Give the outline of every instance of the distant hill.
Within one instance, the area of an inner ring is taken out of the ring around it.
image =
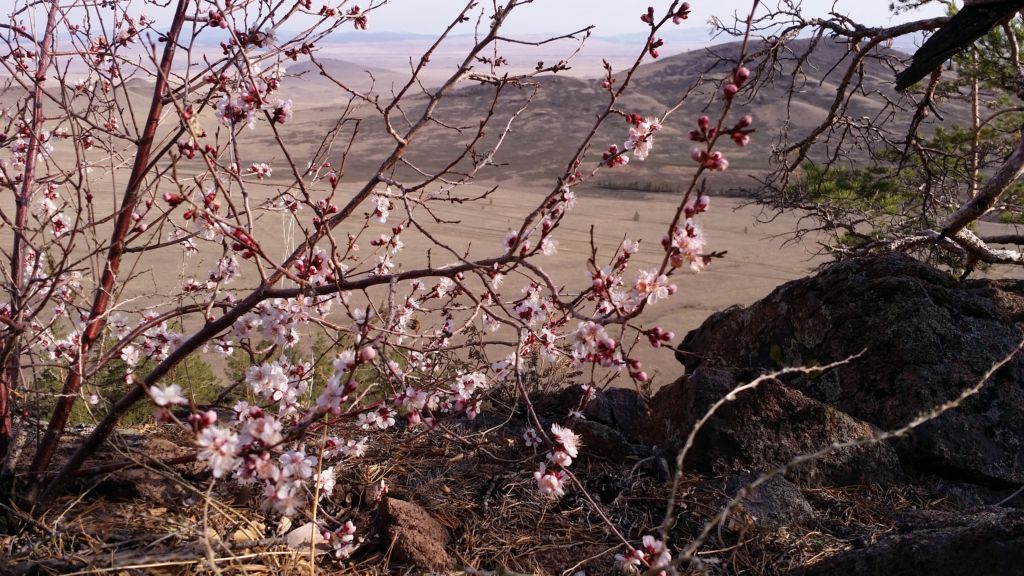
[[[652,154],[645,162],[601,172],[593,183],[601,187],[647,191],[671,191],[681,188],[693,172],[688,135],[699,115],[720,111],[717,81],[733,67],[741,45],[728,43],[660,59],[641,66],[632,79],[631,88],[617,106],[620,111],[648,116],[661,115],[704,75],[709,82],[691,94],[656,136]],[[751,175],[763,174],[768,168],[769,152],[785,126],[792,142],[824,120],[834,101],[847,56],[846,45],[824,38],[807,59],[799,60],[810,40],[792,40],[774,69],[754,71],[772,79],[738,98],[729,121],[750,113],[757,131],[749,147],[739,149],[726,139],[720,144],[733,169],[712,179],[717,193],[740,192],[752,184]],[[607,105],[608,97],[597,79],[581,79],[560,75],[547,75],[516,86],[505,86],[485,138],[475,147],[478,155],[490,149],[505,123],[531,98],[530,106],[518,116],[495,161],[506,166],[501,175],[532,183],[548,183],[561,174],[582,138],[590,131],[596,116]],[[469,140],[494,100],[494,87],[466,82],[443,100],[435,115],[439,123],[420,137],[431,141],[429,146],[412,147],[404,159],[425,171],[438,166],[442,156]],[[893,91],[893,67],[899,67],[907,55],[882,47],[860,68],[861,89],[849,95],[848,119],[853,124],[863,117],[882,118],[884,102],[904,98]],[[360,129],[361,139],[349,159],[350,172],[370,169],[379,158],[379,150],[391,144],[371,114]],[[614,115],[596,134],[586,162],[591,167],[610,144],[622,147],[629,129],[623,118]],[[322,114],[313,109],[295,116],[296,143],[323,132],[322,119],[335,112],[325,107]],[[325,82],[307,62],[288,69],[305,73],[302,82],[292,84],[313,92]],[[364,67],[341,61],[325,63],[333,72],[350,80],[368,76]],[[942,121],[931,118],[927,122],[967,122],[967,107],[957,104],[946,104]],[[910,112],[899,111],[883,119],[894,130],[910,121]],[[423,102],[411,99],[403,109],[412,118]],[[462,135],[439,125],[463,127]],[[379,83],[389,76],[370,70]],[[490,174],[485,170],[479,175],[486,179]]]
[[[317,61],[324,70],[309,60],[296,62],[286,67],[286,74],[298,77],[300,82],[291,81],[289,85],[316,97],[315,102],[323,99],[325,89],[335,92],[341,92],[337,85],[325,76],[325,73],[356,91],[367,91],[372,89],[376,92],[391,90],[392,85],[405,78],[391,71],[338,59],[326,58],[318,58]]]

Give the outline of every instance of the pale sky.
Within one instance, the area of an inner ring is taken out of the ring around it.
[[[531,34],[564,33],[593,24],[600,36],[643,33],[646,26],[638,19],[649,4],[658,9],[667,9],[669,0],[535,0],[534,4],[522,6],[512,17],[505,30],[513,34]],[[452,19],[468,0],[393,0],[370,15],[369,31],[435,34]],[[805,16],[824,16],[831,10],[847,15],[857,22],[866,25],[880,26],[941,15],[944,7],[940,2],[933,2],[916,11],[893,18],[888,7],[890,0],[806,0],[802,3]],[[704,27],[711,16],[728,21],[737,11],[745,16],[751,5],[751,0],[691,0],[692,16],[683,26]],[[156,8],[150,3],[122,1],[119,5],[128,6],[129,13],[141,10],[158,20],[158,26],[170,18],[171,8]],[[0,15],[8,15],[16,5],[23,6],[24,0],[0,0]],[[480,0],[476,10],[491,6],[494,0]],[[347,5],[360,4],[365,8],[371,0],[352,0]],[[471,26],[466,26],[457,33],[471,33]],[[325,0],[313,0],[314,9]],[[225,0],[216,0],[216,4],[223,5]],[[769,6],[779,0],[767,0]]]
[[[508,31],[515,33],[545,33],[580,28],[590,24],[597,25],[600,36],[644,32],[644,26],[639,18],[649,4],[666,9],[670,2],[660,0],[536,0],[534,4],[519,8],[509,23]],[[380,8],[370,23],[370,30],[421,33],[434,33],[447,23],[465,4],[467,0],[396,0],[391,4]],[[916,11],[893,18],[888,8],[890,0],[805,0],[802,5],[806,15],[824,16],[831,10],[850,16],[856,22],[867,25],[885,25],[942,15],[944,11],[942,5],[936,2]],[[747,0],[690,0],[692,15],[686,26],[703,26],[712,15],[725,20],[739,10],[745,15],[752,3]],[[490,6],[490,2],[482,0],[480,6]]]

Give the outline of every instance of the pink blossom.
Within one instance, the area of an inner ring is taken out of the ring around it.
[[[339,559],[347,558],[354,552],[357,546],[354,542],[356,527],[351,521],[346,521],[337,531],[326,533],[326,539],[331,545],[334,551],[334,556]]]
[[[580,322],[574,335],[573,356],[579,360],[589,360],[607,366],[618,364],[620,360],[616,341],[610,337],[602,326],[591,321]]]
[[[246,172],[249,174],[255,175],[257,179],[261,181],[272,176],[272,169],[268,163],[252,163]]]
[[[639,573],[644,564],[645,555],[642,551],[635,549],[631,549],[628,554],[624,555],[620,554],[616,554],[615,557],[616,561],[624,572],[632,574]]]
[[[320,471],[316,478],[320,499],[326,499],[333,495],[336,485],[336,475],[334,467],[329,467]]]
[[[541,441],[539,434],[532,428],[528,428],[530,429],[525,430],[523,434],[524,444],[528,447],[534,447],[539,445]]]
[[[663,274],[658,274],[656,269],[648,269],[640,272],[634,286],[634,291],[638,299],[645,300],[649,304],[653,304],[660,300],[668,297],[675,292],[675,285],[669,284],[667,276]]]
[[[304,503],[305,499],[303,493],[303,483],[299,480],[280,480],[273,484],[267,484],[264,493],[265,500],[272,508],[287,517],[293,516]]]
[[[671,554],[663,542],[650,535],[645,535],[642,539],[643,548],[649,560],[648,561],[651,567],[655,569],[664,568],[668,568],[672,558]]]
[[[571,430],[556,424],[551,424],[552,439],[558,448],[563,451],[569,456],[573,458],[577,457],[580,444],[580,437]]]
[[[71,229],[71,221],[67,216],[60,212],[58,212],[51,217],[51,229],[55,238],[58,238],[68,233]]]
[[[543,495],[548,496],[562,497],[565,493],[563,484],[567,476],[564,472],[556,472],[547,469],[544,463],[540,463],[537,470],[534,474],[538,489]]]
[[[243,426],[242,431],[242,442],[247,445],[257,443],[264,447],[273,447],[280,443],[283,439],[282,433],[283,427],[281,423],[270,415],[248,419]]]
[[[548,460],[554,464],[564,468],[570,466],[572,462],[572,457],[562,450],[552,450],[547,455]]]
[[[312,456],[307,456],[303,451],[292,451],[282,454],[279,460],[282,476],[286,478],[292,478],[305,480],[311,477],[317,464],[317,459]]]
[[[653,145],[654,133],[661,128],[660,122],[654,118],[648,118],[631,125],[628,138],[624,146],[625,149],[631,151],[636,159],[643,161],[648,156]]]
[[[208,461],[214,477],[221,478],[228,474],[238,464],[239,443],[237,434],[229,429],[216,426],[208,426],[202,430],[198,439],[199,450],[198,459]]]
[[[619,151],[618,146],[613,144],[602,155],[602,160],[603,164],[610,168],[613,168],[619,166],[625,166],[629,161],[629,157]]]
[[[155,404],[160,407],[168,407],[174,405],[188,404],[188,400],[182,395],[182,389],[180,385],[175,384],[171,384],[164,388],[156,386],[150,387],[150,394]]]

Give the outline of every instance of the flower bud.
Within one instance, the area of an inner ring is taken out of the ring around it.
[[[372,346],[367,346],[360,349],[358,354],[360,362],[365,363],[371,362],[375,359],[377,354],[375,350]]]

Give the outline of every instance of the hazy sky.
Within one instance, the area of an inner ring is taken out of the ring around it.
[[[541,33],[566,30],[592,24],[596,25],[600,35],[612,35],[644,31],[639,18],[649,4],[667,8],[668,1],[604,0],[537,0],[534,4],[520,8],[509,23],[508,31],[519,33]],[[392,4],[382,7],[371,21],[370,30],[402,32],[434,33],[449,21],[465,4],[467,0],[395,0]],[[807,15],[824,15],[833,10],[849,16],[859,23],[870,25],[882,25],[941,15],[943,11],[942,5],[936,2],[910,14],[893,19],[888,8],[889,0],[844,0],[837,2],[826,0],[805,0],[802,5]],[[724,19],[739,11],[746,14],[752,3],[747,0],[690,0],[693,14],[687,25],[702,26],[712,15]],[[484,6],[491,4],[485,0],[479,3]]]
[[[667,9],[670,0],[535,0],[534,4],[522,6],[510,19],[505,31],[519,34],[565,32],[593,24],[597,26],[599,35],[614,35],[644,32],[644,27],[639,18],[649,4],[658,9]],[[418,33],[434,35],[455,16],[468,0],[393,0],[373,13],[368,27],[372,31]],[[867,25],[884,25],[940,15],[943,9],[941,2],[933,2],[914,12],[893,19],[888,8],[890,0],[803,0],[803,10],[807,16],[823,16],[832,10],[850,16],[854,21]],[[684,26],[703,27],[712,15],[727,21],[737,12],[747,14],[753,0],[690,0],[693,16]],[[143,10],[163,24],[170,20],[171,7],[155,8],[151,3],[132,2],[128,12]],[[22,6],[24,0],[0,0],[0,14],[7,15],[15,5]],[[480,0],[476,10],[492,5],[495,0]],[[348,4],[370,5],[371,0],[354,0]],[[325,0],[313,0],[314,10]],[[771,6],[780,0],[766,0],[767,5]],[[37,17],[46,18],[41,11]]]

